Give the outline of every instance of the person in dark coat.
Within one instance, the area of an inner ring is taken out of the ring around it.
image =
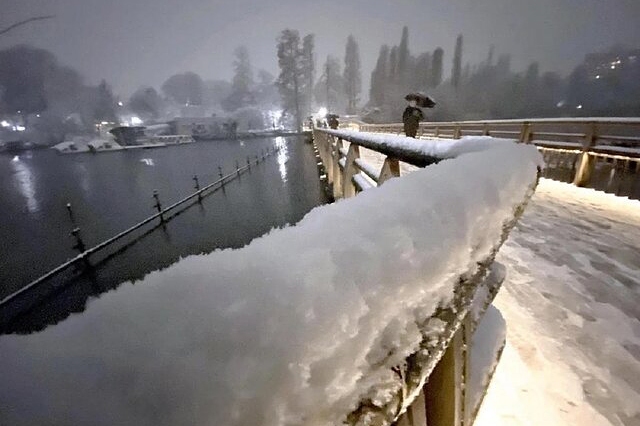
[[[424,115],[421,109],[416,106],[418,103],[414,100],[410,100],[409,104],[403,112],[403,116],[404,130],[407,137],[416,138],[417,132],[419,126],[419,122],[424,119]]]
[[[335,114],[327,114],[327,117],[326,115],[328,126],[332,129],[338,129],[339,125],[339,119],[338,121],[339,116]]]

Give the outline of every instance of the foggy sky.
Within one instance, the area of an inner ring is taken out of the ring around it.
[[[62,64],[74,67],[86,77],[88,83],[95,83],[104,77],[124,98],[141,85],[160,86],[165,79],[178,72],[195,71],[205,79],[231,78],[233,49],[242,43],[248,46],[253,65],[277,75],[275,40],[281,30],[288,27],[316,35],[316,60],[322,64],[329,52],[343,60],[346,38],[352,32],[360,44],[363,78],[363,98],[367,98],[369,74],[374,66],[381,43],[398,44],[403,24],[409,27],[409,49],[415,54],[442,46],[445,51],[445,71],[448,75],[456,35],[461,32],[464,36],[463,62],[476,63],[486,58],[490,44],[496,45],[496,54],[512,53],[514,70],[520,70],[533,61],[539,61],[543,71],[555,70],[567,73],[589,52],[605,49],[617,42],[640,48],[640,0],[287,0],[260,1],[238,0],[0,0],[0,28],[34,15],[57,15],[53,20],[29,24],[0,38],[0,49],[24,42],[53,51]]]

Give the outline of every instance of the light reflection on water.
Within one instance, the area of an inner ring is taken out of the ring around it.
[[[36,195],[34,174],[27,163],[21,160],[19,156],[16,156],[12,159],[11,164],[14,170],[14,174],[13,175],[15,184],[18,190],[25,199],[26,200],[27,208],[30,213],[36,213],[39,209],[39,204]]]
[[[279,168],[280,175],[283,182],[287,182],[287,169],[286,164],[289,159],[289,155],[287,145],[284,137],[275,137],[275,144],[278,149],[279,148],[277,159],[277,161]]]

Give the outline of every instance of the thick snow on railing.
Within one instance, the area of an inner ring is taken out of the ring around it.
[[[363,399],[382,405],[396,394],[393,368],[418,349],[424,331],[417,328],[454,297],[453,290],[463,277],[472,275],[487,258],[491,259],[504,237],[504,226],[511,223],[535,186],[540,157],[535,148],[497,140],[481,140],[482,147],[470,143],[460,147],[457,157],[386,183],[350,199],[314,209],[298,225],[275,230],[240,249],[189,257],[166,269],[149,274],[142,282],[124,285],[90,303],[86,311],[35,335],[0,337],[0,424],[15,425],[286,425],[340,425]]]

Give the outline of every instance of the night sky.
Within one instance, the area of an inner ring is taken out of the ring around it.
[[[346,37],[353,32],[360,46],[365,98],[369,75],[374,66],[381,43],[398,44],[403,25],[409,26],[411,52],[415,54],[442,46],[445,50],[445,73],[450,66],[455,39],[458,33],[464,34],[464,62],[476,63],[486,58],[490,44],[496,45],[496,54],[513,53],[513,69],[520,70],[533,61],[539,61],[543,71],[554,70],[567,73],[589,52],[605,49],[617,42],[640,48],[640,0],[324,0],[320,1],[294,0],[262,1],[242,0],[0,0],[0,29],[30,16],[54,14],[56,19],[29,24],[0,38],[0,49],[25,42],[52,51],[63,64],[77,68],[92,84],[104,78],[113,85],[115,92],[125,96],[141,85],[159,86],[167,77],[178,72],[195,71],[205,79],[231,78],[233,49],[242,43],[248,46],[253,64],[276,75],[275,39],[280,31],[287,27],[316,35],[316,60],[322,64],[329,52],[343,60]]]

